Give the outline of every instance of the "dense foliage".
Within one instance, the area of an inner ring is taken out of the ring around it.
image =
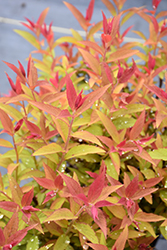
[[[0,177],[0,249],[52,250],[93,249],[97,250],[150,249],[150,245],[161,232],[167,240],[167,173],[166,169],[167,159],[167,75],[165,71],[167,67],[167,43],[164,38],[167,34],[166,20],[167,10],[156,14],[160,0],[153,0],[153,9],[137,8],[122,10],[125,0],[102,0],[112,15],[109,20],[102,11],[102,21],[96,24],[91,24],[95,0],[91,0],[86,13],[85,18],[71,3],[63,2],[76,18],[85,32],[85,39],[76,31],[71,28],[72,36],[63,37],[55,41],[51,23],[48,27],[45,22],[45,18],[48,12],[48,8],[42,12],[36,23],[28,19],[24,24],[30,31],[15,30],[35,47],[35,52],[41,55],[41,60],[35,58],[33,53],[29,57],[26,71],[20,62],[17,67],[6,61],[7,66],[17,74],[15,82],[7,75],[11,88],[9,95],[0,98],[0,116],[2,132],[11,136],[13,143],[1,138],[0,146],[10,149],[5,153],[0,155],[0,165],[7,169],[7,174]],[[124,36],[133,29],[132,25],[121,34],[122,27],[126,21],[134,15],[138,15],[149,23],[148,38],[138,31],[133,31],[143,39],[143,43],[135,42],[124,42]],[[55,51],[58,47],[62,49],[62,56],[55,56]],[[22,181],[29,179],[28,184],[21,185]],[[100,34],[95,42],[95,35]]]

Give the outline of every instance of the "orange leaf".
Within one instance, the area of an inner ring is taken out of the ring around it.
[[[166,219],[162,216],[157,215],[152,213],[138,212],[134,215],[134,220],[140,221],[153,222],[165,220]]]
[[[137,138],[140,134],[142,130],[144,125],[145,115],[145,110],[142,111],[142,112],[135,123],[130,132],[130,139],[133,140]]]
[[[84,17],[80,11],[75,7],[71,4],[64,1],[64,3],[67,7],[72,13],[79,23],[82,28],[86,31],[88,27],[86,23],[86,21]]]
[[[124,229],[119,236],[114,245],[112,248],[112,250],[116,250],[114,249],[119,250],[124,250],[125,245],[126,241],[128,238],[128,229],[127,224]]]
[[[107,85],[105,86],[100,88],[94,91],[87,95],[87,97],[81,107],[76,111],[75,115],[79,116],[81,114],[92,106],[96,100],[100,99],[109,87],[111,85]]]
[[[117,14],[116,11],[116,10],[113,4],[108,0],[101,0],[105,5],[112,15],[115,16]]]
[[[96,43],[89,41],[80,41],[80,43],[91,48],[99,53],[100,53],[103,57],[104,53],[101,47]]]
[[[12,136],[13,134],[13,124],[11,120],[7,114],[1,109],[0,110],[0,119],[3,127],[6,133],[7,131],[8,133],[8,134]]]
[[[100,74],[100,64],[98,60],[91,54],[87,51],[83,49],[79,48],[78,49],[81,53],[86,63],[88,63],[91,69],[98,75]]]
[[[137,54],[139,51],[140,50],[125,49],[120,48],[120,49],[115,52],[112,53],[109,57],[107,61],[107,63],[112,62],[123,59],[128,58],[132,56]]]

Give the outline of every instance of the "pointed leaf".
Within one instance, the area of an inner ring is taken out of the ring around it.
[[[70,177],[69,177],[66,175],[59,172],[60,175],[66,184],[69,190],[73,197],[74,195],[74,197],[78,195],[78,194],[82,194],[83,192],[82,188],[78,183],[78,182],[73,179]]]
[[[58,152],[62,152],[63,150],[60,145],[59,145],[55,143],[51,143],[49,144],[44,146],[39,149],[33,153],[33,156],[43,155],[54,154]]]
[[[30,191],[24,194],[21,201],[21,205],[24,207],[25,206],[29,206],[31,204],[34,194],[34,190],[33,187]]]
[[[68,151],[68,152],[65,156],[65,158],[66,160],[74,157],[79,157],[83,155],[92,154],[101,154],[106,152],[102,149],[98,147],[90,145],[83,144],[81,145],[75,146]]]
[[[8,211],[15,212],[19,206],[19,205],[14,202],[8,201],[0,201],[0,208],[4,209]]]
[[[135,124],[132,128],[130,132],[130,135],[129,136],[131,140],[133,140],[137,138],[140,134],[143,128],[145,119],[145,110],[142,111],[142,112],[135,123]]]
[[[80,43],[84,45],[89,47],[90,48],[91,48],[103,56],[104,54],[104,53],[101,47],[97,44],[93,42],[89,41],[81,41]]]
[[[80,223],[75,223],[74,226],[75,229],[77,230],[83,235],[91,242],[96,244],[100,243],[98,241],[98,239],[94,231],[88,224]]]
[[[113,16],[115,16],[117,13],[115,8],[113,4],[108,0],[102,0],[102,1],[105,5],[112,15]]]
[[[69,209],[65,208],[61,208],[56,210],[43,222],[55,221],[64,220],[62,219],[69,220],[77,219],[78,217],[74,215],[73,214]]]
[[[9,176],[9,182],[10,188],[12,195],[12,197],[15,203],[17,203],[21,208],[21,200],[23,195],[22,191],[20,187],[16,181],[12,176]]]
[[[128,49],[121,48],[115,52],[112,53],[109,57],[107,61],[107,63],[108,63],[120,60],[125,59],[137,54],[139,51],[140,50],[136,50]]]
[[[1,108],[0,111],[0,119],[3,126],[4,130],[10,134],[11,135],[13,135],[13,131],[14,133],[13,128],[13,124],[11,120],[7,114],[6,115],[6,111],[5,113]]]
[[[166,161],[167,159],[167,148],[160,148],[155,150],[154,150],[150,152],[149,151],[149,155],[150,155],[152,159],[158,159]]]
[[[75,102],[77,98],[76,90],[75,89],[71,79],[70,78],[68,74],[66,77],[66,83],[67,81],[66,86],[66,90],[67,98],[70,108],[71,106],[72,111],[76,110],[75,109]]]
[[[0,246],[3,246],[5,243],[5,238],[2,228],[0,228]]]
[[[44,170],[45,172],[45,176],[46,178],[54,181],[55,180],[57,176],[54,170],[45,163],[43,163]]]
[[[114,250],[118,250],[116,249],[123,250],[124,250],[126,241],[128,238],[128,227],[126,226],[119,236],[114,245],[112,248]]]
[[[51,180],[46,178],[38,178],[33,176],[33,177],[37,182],[39,185],[49,190],[55,190],[56,189],[56,185],[55,187],[54,181]]]
[[[75,17],[79,23],[82,28],[86,31],[87,30],[87,26],[86,21],[84,17],[80,11],[75,7],[71,4],[64,1],[64,3],[67,7],[72,13]]]
[[[134,178],[133,179],[130,183],[125,190],[125,193],[128,198],[131,198],[138,190],[139,189],[138,184],[138,176],[137,176]]]
[[[153,222],[165,220],[166,219],[162,216],[157,215],[152,213],[138,212],[134,215],[134,220],[148,222]]]
[[[101,121],[106,129],[107,131],[115,142],[119,144],[120,140],[119,138],[119,134],[115,126],[112,122],[106,115],[101,112],[97,110],[97,114],[98,114],[101,120]]]
[[[96,58],[96,57],[91,54],[87,51],[83,49],[79,48],[78,49],[82,55],[86,63],[88,63],[88,64],[93,71],[98,75],[100,74],[100,63]]]
[[[88,8],[86,12],[86,20],[89,21],[91,20],[93,13],[95,0],[91,0],[89,4]]]
[[[53,250],[62,250],[67,249],[68,246],[70,242],[70,239],[67,235],[63,234],[57,239],[55,246],[54,244],[54,246]]]
[[[72,135],[72,137],[78,138],[86,141],[89,141],[98,145],[102,147],[102,144],[100,142],[96,137],[96,136],[87,131],[76,131],[78,132],[74,132]]]
[[[76,111],[75,115],[78,116],[88,109],[93,105],[96,100],[99,100],[110,86],[111,85],[107,85],[105,86],[100,88],[92,92],[85,97],[87,97],[86,99],[80,108]]]
[[[105,174],[103,171],[93,182],[90,186],[89,188],[88,195],[88,199],[90,203],[94,203],[95,200],[99,197],[101,193],[103,188],[104,188]]]
[[[9,221],[5,227],[3,231],[5,238],[6,239],[7,239],[11,236],[17,232],[19,223],[18,214],[16,211],[14,214],[13,212],[13,214]]]

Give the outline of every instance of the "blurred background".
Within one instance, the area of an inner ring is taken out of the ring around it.
[[[45,8],[50,7],[49,12],[46,18],[46,25],[53,21],[53,27],[55,40],[63,36],[67,36],[71,35],[70,28],[81,31],[81,35],[85,35],[82,29],[72,14],[63,3],[63,0],[0,0],[0,95],[9,94],[10,86],[6,77],[5,70],[15,82],[15,73],[7,67],[8,66],[1,61],[6,61],[16,65],[18,65],[18,59],[26,69],[27,65],[26,59],[34,48],[34,47],[13,31],[15,29],[28,30],[19,23],[25,21],[25,16],[31,20],[36,22],[40,14]],[[122,31],[124,31],[128,26],[134,25],[133,29],[141,31],[148,37],[148,23],[140,18],[138,15],[134,15],[124,24]],[[94,13],[92,18],[92,22],[97,22],[102,20],[102,16],[101,11],[103,10],[108,19],[111,15],[101,0],[95,0],[95,4]],[[152,0],[127,0],[123,9],[145,6],[148,10],[152,10]],[[66,2],[73,4],[85,16],[87,8],[89,4],[89,0],[66,0]],[[157,241],[156,248],[158,250],[163,250],[167,249],[167,245],[166,240]],[[125,41],[135,41],[140,40],[139,37],[130,31],[127,35]],[[167,0],[162,0],[157,9],[157,13],[164,10],[167,10]],[[0,137],[9,140],[9,136],[3,133]],[[0,167],[1,174],[5,174],[6,170]],[[1,154],[7,151],[1,147],[0,150]],[[61,51],[56,52],[60,55]]]

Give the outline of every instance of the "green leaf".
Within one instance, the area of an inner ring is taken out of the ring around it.
[[[58,144],[54,143],[51,143],[49,144],[45,146],[44,146],[33,153],[33,156],[44,155],[53,154],[58,152],[62,152],[63,150]]]
[[[41,250],[48,250],[53,244],[52,242],[51,244],[47,244],[47,245],[40,248],[38,249]]]
[[[121,130],[125,128],[128,128],[133,127],[134,123],[135,125],[136,120],[133,118],[124,117],[120,117],[118,118],[117,118],[112,121],[115,126],[117,129],[117,130]]]
[[[159,148],[159,149],[151,151],[150,153],[149,151],[149,155],[153,158],[151,159],[160,159],[166,161],[167,159],[167,148]]]
[[[93,243],[98,244],[98,242],[99,244],[98,239],[93,229],[87,224],[79,223],[75,223],[74,226],[75,230],[76,229],[90,241]]]
[[[36,39],[36,37],[29,33],[30,32],[15,29],[14,31],[21,36],[35,47],[35,48],[40,49],[40,46]]]
[[[28,243],[26,249],[27,250],[33,250],[31,249],[35,250],[38,250],[39,248],[39,241],[37,236],[31,236],[33,237],[29,238]]]
[[[113,178],[117,180],[118,180],[118,174],[115,168],[113,163],[112,162],[110,158],[108,158],[103,161],[105,162],[107,169],[107,174]]]
[[[66,235],[64,234],[60,236],[56,242],[56,244],[55,244],[53,249],[56,250],[65,250],[69,244],[70,242],[70,238]]]
[[[70,159],[68,158],[83,156],[81,155],[93,154],[97,153],[98,154],[104,153],[106,152],[102,149],[98,147],[89,145],[84,145],[85,144],[81,145],[75,146],[69,150],[65,157],[65,159]]]
[[[77,216],[74,216],[73,214],[69,209],[65,208],[61,208],[56,210],[45,220],[45,222],[52,221],[56,221],[65,219],[66,220],[77,219]]]
[[[128,104],[127,106],[126,104],[126,109],[124,108],[118,110],[112,113],[113,118],[114,117],[117,117],[122,115],[135,113],[140,112],[142,112],[144,109],[147,110],[151,107],[146,106],[148,105],[140,104]]]

